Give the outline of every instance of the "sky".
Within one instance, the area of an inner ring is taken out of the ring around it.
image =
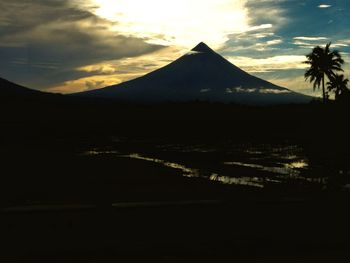
[[[350,79],[350,1],[345,0],[175,0],[12,0],[0,2],[0,77],[31,88],[52,92],[71,93],[100,88],[118,83],[141,76],[167,64],[185,54],[200,42],[204,42],[230,61],[251,74],[267,80],[273,83],[301,93],[318,96],[319,92],[314,92],[311,85],[304,81],[303,75],[307,66],[302,62],[315,45],[324,45],[331,40],[333,48],[339,50],[346,62],[344,75]]]

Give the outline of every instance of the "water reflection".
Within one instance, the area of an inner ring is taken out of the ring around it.
[[[100,155],[115,154],[119,154],[119,152],[117,151],[111,151],[103,150],[93,149],[88,151],[87,151],[82,154],[84,155],[91,156],[96,155]]]
[[[212,181],[220,182],[224,184],[235,185],[249,186],[261,188],[264,188],[263,180],[262,178],[254,177],[234,177],[224,176],[216,174],[213,174],[208,178]]]
[[[262,188],[264,187],[261,178],[255,177],[232,177],[224,176],[217,174],[206,175],[206,174],[203,170],[202,174],[199,169],[195,169],[184,166],[184,165],[155,158],[146,157],[136,153],[127,155],[123,155],[123,157],[127,157],[133,159],[141,160],[146,161],[157,163],[170,168],[176,169],[181,171],[183,176],[191,178],[199,177],[204,178],[209,180],[231,185],[233,184],[238,185],[250,186]]]
[[[298,160],[300,161],[295,161],[288,163],[276,163],[280,166],[275,166],[269,167],[271,166],[265,166],[257,164],[246,163],[240,162],[224,162],[225,165],[232,165],[245,167],[252,168],[259,170],[264,171],[280,174],[293,176],[297,176],[301,174],[301,169],[305,169],[309,166],[307,162],[304,160]]]
[[[296,145],[272,145],[264,144],[258,145],[244,144],[238,145],[229,143],[218,145],[207,145],[167,144],[155,145],[153,149],[146,154],[141,147],[140,153],[123,153],[113,150],[104,150],[94,149],[85,153],[88,155],[112,154],[119,158],[127,158],[155,163],[181,172],[182,176],[193,178],[203,178],[207,180],[218,182],[223,184],[248,186],[262,188],[268,185],[272,185],[296,183],[300,185],[312,184],[325,185],[327,182],[327,178],[323,176],[319,176],[304,153],[302,148]]]
[[[151,162],[160,164],[166,167],[167,167],[179,170],[183,173],[183,176],[190,177],[200,177],[199,172],[197,169],[192,169],[180,164],[159,159],[155,158],[146,157],[136,153],[132,153],[134,154],[125,155],[121,155],[121,157],[125,157],[133,159],[141,160]]]
[[[193,145],[185,145],[187,146],[180,144],[161,144],[163,145],[159,145],[155,146],[160,150],[166,152],[170,150],[178,152],[187,153],[209,153],[216,152],[216,149],[212,147],[208,147],[208,145],[199,144]]]
[[[285,168],[290,169],[304,169],[308,168],[309,165],[307,161],[305,160],[300,160],[298,161],[294,161],[290,163],[286,164],[284,164],[285,166]]]

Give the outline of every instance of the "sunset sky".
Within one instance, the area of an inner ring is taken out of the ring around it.
[[[350,77],[350,2],[346,0],[321,1],[315,0],[178,0],[60,0],[12,0],[0,2],[0,76],[17,83],[33,88],[48,91],[69,93],[99,88],[134,78],[154,70],[169,63],[185,53],[202,41],[236,65],[252,74],[282,86],[307,94],[318,95],[313,92],[310,84],[304,82],[303,74],[305,70],[304,57],[316,45],[323,45],[332,40],[333,47],[339,50],[348,64],[344,65],[346,77]]]

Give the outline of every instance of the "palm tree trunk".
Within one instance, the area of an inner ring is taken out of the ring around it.
[[[325,104],[327,100],[326,95],[325,89],[325,85],[324,76],[322,78],[322,85],[323,99],[323,103]]]
[[[336,101],[340,98],[339,97],[340,92],[338,88],[337,89],[335,93],[335,99]]]

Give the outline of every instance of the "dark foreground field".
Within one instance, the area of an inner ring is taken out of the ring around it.
[[[6,242],[2,244],[3,254],[9,263],[12,259],[16,262],[146,262],[259,262],[341,262],[349,256],[349,236],[347,204],[342,205],[305,203],[263,203],[238,200],[230,204],[176,205],[124,208],[109,210],[95,209],[51,212],[7,213],[2,215],[2,239]]]
[[[40,99],[12,99],[1,102],[1,189],[0,210],[2,247],[0,256],[8,262],[204,262],[338,262],[347,257],[350,250],[349,204],[350,165],[348,111],[347,106],[315,104],[259,108],[203,103],[169,104],[150,106],[118,104],[112,101],[92,101],[61,97]]]

